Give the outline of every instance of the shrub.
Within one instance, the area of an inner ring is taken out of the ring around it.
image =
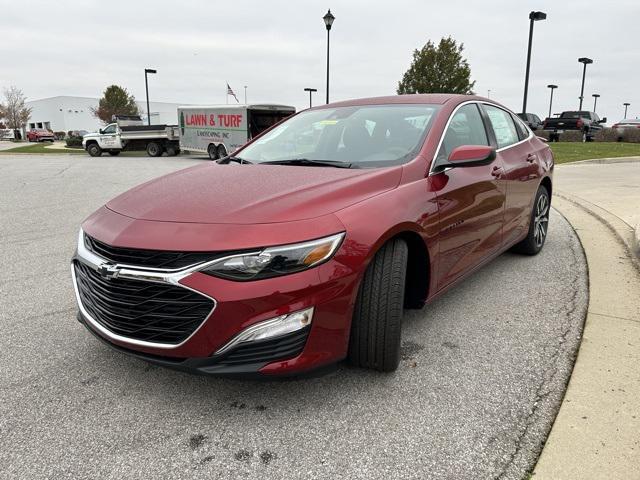
[[[635,143],[640,143],[640,129],[634,128],[633,129],[629,128],[624,130],[624,132],[622,136],[622,141],[626,142]]]
[[[82,146],[82,137],[76,136],[71,136],[66,139],[66,145],[67,147],[76,148],[81,148]]]
[[[548,141],[549,141],[550,136],[550,132],[542,130],[543,129],[539,129],[532,132],[536,136],[543,138]]]
[[[596,142],[616,142],[618,139],[617,133],[611,128],[605,128],[595,134],[593,140]]]

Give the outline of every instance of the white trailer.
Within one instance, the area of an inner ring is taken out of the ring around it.
[[[145,150],[149,156],[161,156],[165,151],[169,157],[179,154],[178,127],[174,125],[144,125],[139,116],[119,116],[114,123],[108,125],[96,133],[90,133],[83,136],[83,148],[92,156],[99,156],[106,152],[113,156],[117,155],[122,151]]]
[[[179,126],[179,149],[193,152],[206,153],[213,160],[223,157],[239,148],[249,140],[280,121],[295,113],[295,107],[282,105],[262,104],[258,105],[235,105],[187,106],[178,108]]]

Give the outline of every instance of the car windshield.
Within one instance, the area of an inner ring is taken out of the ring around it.
[[[299,114],[284,122],[239,152],[238,156],[243,160],[253,163],[257,163],[297,161],[301,165],[308,165],[313,162],[338,163],[342,163],[353,168],[369,168],[395,165],[407,162],[413,158],[421,146],[430,128],[439,106],[427,104],[409,105],[375,105],[340,107],[306,111]]]
[[[571,111],[569,112],[563,112],[561,118],[569,118],[573,119],[582,118],[589,118],[589,112],[583,111]]]

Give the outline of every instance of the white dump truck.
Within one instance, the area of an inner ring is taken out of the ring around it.
[[[179,126],[179,148],[191,152],[206,153],[213,160],[224,157],[246,143],[249,140],[280,121],[295,113],[295,107],[282,105],[262,104],[258,105],[237,105],[187,106],[178,108]]]
[[[114,123],[109,124],[98,132],[84,135],[82,142],[83,148],[93,157],[101,156],[103,152],[107,152],[111,155],[116,156],[122,151],[130,151],[135,150],[146,151],[149,156],[157,157],[166,152],[168,156],[174,156],[180,153],[178,127],[177,125],[145,125],[139,116],[116,116]]]

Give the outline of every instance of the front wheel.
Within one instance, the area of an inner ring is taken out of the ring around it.
[[[366,271],[358,292],[352,323],[349,345],[348,360],[352,365],[387,372],[396,370],[400,361],[401,327],[403,312],[408,253],[407,243],[397,238],[389,242],[382,247],[375,256]]]
[[[513,251],[528,255],[535,255],[541,251],[544,245],[546,239],[548,228],[550,204],[549,194],[546,188],[541,185],[538,189],[531,214],[530,223],[527,237],[522,241],[513,247]]]
[[[97,143],[92,143],[87,146],[87,151],[91,157],[98,157],[102,155],[102,150]]]

